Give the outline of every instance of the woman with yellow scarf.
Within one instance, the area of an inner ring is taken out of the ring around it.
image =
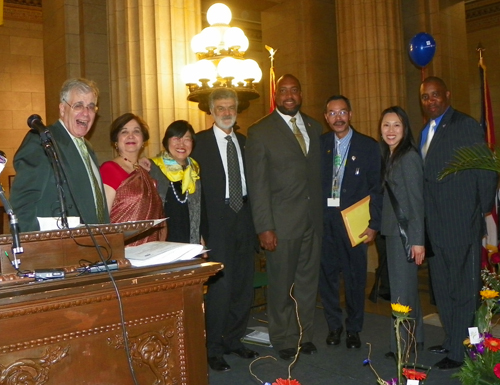
[[[150,174],[157,182],[157,188],[160,196],[164,202],[164,208],[168,221],[168,230],[167,241],[187,243],[201,243],[201,237],[200,225],[201,219],[201,184],[199,178],[199,167],[197,162],[189,157],[195,144],[195,133],[193,128],[187,121],[177,120],[170,124],[165,133],[162,143],[165,150],[152,160]]]

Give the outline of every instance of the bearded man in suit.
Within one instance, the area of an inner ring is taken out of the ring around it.
[[[256,358],[258,353],[245,347],[240,340],[245,334],[253,298],[253,283],[256,237],[247,195],[244,159],[245,137],[233,129],[236,121],[238,102],[237,94],[233,90],[222,88],[213,91],[209,97],[210,110],[215,122],[210,129],[199,132],[196,136],[196,144],[192,156],[199,164],[202,189],[202,198],[206,208],[206,219],[208,223],[208,235],[206,241],[210,261],[221,262],[225,268],[210,281],[206,298],[206,327],[208,364],[215,371],[228,371],[230,367],[222,355],[231,353],[243,358]],[[237,168],[238,180],[235,187],[231,179],[233,167]]]
[[[298,314],[303,329],[301,352],[307,354],[317,353],[317,349],[313,342],[313,323],[316,301],[322,229],[319,140],[322,129],[319,123],[300,111],[302,100],[301,84],[295,76],[287,74],[277,80],[275,99],[277,107],[273,112],[260,120],[249,128],[246,152],[248,186],[254,221],[261,247],[266,250],[267,262],[266,268],[269,279],[268,292],[268,313],[270,341],[282,359],[289,360],[296,356],[299,339],[299,326],[296,321],[295,304],[290,296],[290,291],[293,284],[293,296],[297,302]]]
[[[451,94],[443,80],[437,77],[428,77],[422,83],[420,89],[420,98],[422,109],[428,121],[421,132],[419,144],[424,162],[424,200],[426,228],[434,256],[428,259],[432,284],[437,305],[445,333],[445,339],[441,345],[431,346],[428,350],[435,353],[448,355],[434,366],[444,370],[458,368],[463,364],[464,351],[463,341],[468,334],[468,327],[472,326],[481,286],[480,269],[481,241],[486,229],[484,217],[494,206],[495,191],[497,184],[497,174],[490,171],[474,169],[454,173],[440,180],[439,175],[452,159],[457,149],[485,142],[484,133],[477,121],[471,117],[454,109],[450,104]]]
[[[65,177],[61,187],[66,205],[61,205],[60,196],[51,162],[42,146],[39,134],[34,130],[29,131],[15,155],[14,162],[16,173],[11,191],[11,204],[18,218],[20,232],[35,231],[40,229],[37,217],[62,217],[62,207],[66,207],[66,215],[80,217],[81,223],[92,224],[109,223],[109,214],[104,198],[104,190],[98,168],[97,158],[89,141],[84,138],[92,127],[96,116],[99,91],[95,82],[85,79],[69,79],[63,85],[60,92],[59,120],[47,128],[54,142]]]

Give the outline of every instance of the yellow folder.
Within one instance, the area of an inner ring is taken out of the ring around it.
[[[369,205],[370,200],[370,196],[368,196],[347,208],[341,211],[342,217],[343,218],[352,247],[353,247],[364,241],[367,237],[366,235],[359,239],[359,235],[365,231],[368,226],[370,218]]]

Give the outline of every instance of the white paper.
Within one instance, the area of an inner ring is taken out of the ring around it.
[[[61,217],[37,217],[41,231],[55,230],[59,230],[62,228],[61,223]],[[68,220],[68,224],[69,228],[74,228],[80,226],[80,217],[71,216],[67,218]]]
[[[471,345],[472,344],[477,344],[481,342],[481,338],[477,327],[469,327],[468,329],[469,333],[469,337]]]
[[[267,327],[261,327],[257,326],[252,328],[254,330],[253,331],[245,335],[242,339],[243,342],[247,342],[260,344],[267,345],[271,347],[272,347],[270,340],[268,329]]]
[[[406,385],[419,385],[420,381],[418,380],[416,380],[408,379],[406,383]]]
[[[125,256],[130,262],[132,266],[139,267],[150,266],[169,263],[177,261],[188,260],[193,258],[205,252],[203,245],[160,241],[153,241],[137,246],[125,247]]]

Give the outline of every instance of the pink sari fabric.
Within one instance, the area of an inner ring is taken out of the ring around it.
[[[150,177],[148,172],[139,166],[135,171],[130,174],[128,178],[123,181],[116,190],[116,194],[110,214],[111,223],[118,223],[130,221],[147,220],[165,218],[162,200],[158,194],[154,180]],[[167,230],[165,222],[140,234],[132,239],[130,244],[127,240],[127,246],[134,246],[148,242],[155,241],[162,241],[166,240]]]

